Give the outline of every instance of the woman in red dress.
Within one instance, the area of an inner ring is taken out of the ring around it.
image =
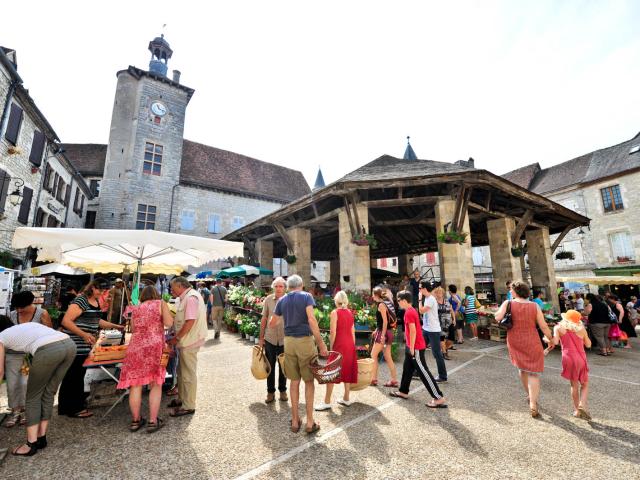
[[[338,403],[345,406],[350,406],[353,402],[349,400],[350,384],[358,381],[357,355],[355,345],[355,333],[354,318],[351,312],[348,308],[348,299],[347,294],[343,291],[338,291],[334,298],[334,301],[337,308],[330,313],[330,350],[338,352],[342,354],[342,364],[340,374],[334,382],[326,384],[325,402],[314,407],[318,411],[327,410],[331,408],[331,398],[334,384],[339,383],[344,383],[344,394],[343,398],[338,400]]]
[[[162,387],[165,377],[165,368],[160,364],[165,341],[164,328],[173,325],[173,318],[166,303],[160,299],[154,286],[146,286],[140,296],[140,305],[133,307],[132,320],[132,335],[123,364],[117,389],[130,388],[129,397],[129,404],[132,415],[132,421],[129,428],[132,432],[139,430],[147,422],[141,416],[141,406],[142,386],[150,384],[149,403],[149,424],[147,428],[148,433],[154,432],[162,427],[162,421],[158,416],[162,393]]]
[[[538,406],[538,400],[540,388],[540,376],[544,369],[544,351],[536,327],[538,325],[548,340],[553,337],[544,319],[542,312],[536,303],[528,301],[530,289],[527,283],[516,281],[511,286],[513,300],[505,301],[495,315],[495,320],[500,321],[504,318],[508,304],[510,304],[513,326],[507,333],[507,346],[512,364],[519,369],[519,375],[529,401],[531,416],[535,418],[539,417]]]

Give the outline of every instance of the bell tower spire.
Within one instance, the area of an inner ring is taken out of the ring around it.
[[[149,44],[148,48],[151,53],[151,57],[149,65],[149,71],[164,76],[166,76],[168,69],[168,61],[171,57],[173,52],[168,43],[164,38],[164,33],[159,37],[154,38]]]

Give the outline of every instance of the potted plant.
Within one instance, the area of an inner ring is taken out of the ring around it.
[[[631,261],[631,258],[626,256],[617,256],[617,262],[622,263],[628,262]]]
[[[285,259],[288,264],[295,264],[297,259],[295,255],[291,254],[286,256]]]
[[[378,244],[373,234],[367,233],[359,233],[353,236],[352,243],[353,243],[359,246],[368,246],[373,249],[377,248]]]
[[[21,154],[22,153],[22,149],[18,146],[12,146],[9,146],[7,152],[11,155],[17,154]]]
[[[438,241],[442,243],[453,244],[457,243],[458,244],[464,244],[469,233],[465,232],[447,231],[443,231],[438,234]]]
[[[523,248],[519,246],[516,246],[511,248],[511,253],[513,257],[522,257],[524,253],[524,249]]]
[[[573,252],[571,251],[561,251],[556,254],[555,258],[558,260],[566,260],[564,259],[570,260],[574,260],[575,256]]]

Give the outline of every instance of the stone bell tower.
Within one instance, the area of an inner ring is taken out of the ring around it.
[[[151,229],[168,231],[172,196],[179,179],[186,108],[195,90],[180,84],[180,72],[174,69],[172,79],[167,77],[168,62],[174,53],[162,35],[153,39],[148,46],[151,56],[148,71],[132,66],[117,73],[117,83],[103,177],[100,194],[100,203],[96,220],[96,228],[129,229]]]

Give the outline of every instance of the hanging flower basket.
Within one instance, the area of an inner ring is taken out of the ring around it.
[[[571,251],[561,251],[556,254],[555,258],[558,260],[566,260],[564,259],[570,260],[574,260],[575,256],[573,252]]]
[[[524,254],[524,249],[521,247],[512,247],[511,249],[511,253],[513,257],[522,257]]]
[[[368,246],[373,249],[376,249],[378,245],[377,241],[372,234],[357,234],[352,238],[352,243],[353,243],[359,246]]]
[[[11,155],[16,154],[20,154],[22,153],[22,149],[18,146],[9,146],[7,152]]]
[[[297,259],[295,255],[287,255],[285,258],[286,262],[289,264],[295,264]]]
[[[464,232],[446,231],[438,234],[438,241],[442,243],[453,244],[461,244],[465,243],[468,233]]]

